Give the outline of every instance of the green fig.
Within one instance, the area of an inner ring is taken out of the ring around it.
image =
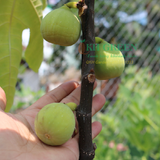
[[[63,6],[48,13],[42,20],[40,29],[41,31],[41,33],[44,39],[49,42],[52,43],[63,46],[68,46],[72,45],[77,42],[78,38],[79,39],[81,29],[80,23],[78,19],[72,12],[70,8],[66,5]]]
[[[95,39],[98,44],[95,52],[96,56],[95,57],[95,75],[97,79],[101,80],[105,80],[113,78],[118,77],[122,74],[125,67],[125,63],[123,55],[120,50],[113,45],[108,43],[104,40],[98,37],[95,38]]]
[[[61,145],[68,141],[71,137],[74,131],[75,127],[75,118],[73,113],[71,109],[66,105],[62,103],[52,103],[47,105],[40,110],[36,116],[34,126],[35,124],[35,130],[36,134],[41,141],[48,145],[57,146],[57,145]]]
[[[74,102],[70,102],[65,104],[73,111],[75,111],[77,107],[77,104],[73,103]]]

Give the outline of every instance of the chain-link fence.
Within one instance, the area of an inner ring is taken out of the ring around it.
[[[121,50],[125,58],[126,65],[126,69],[135,65],[137,65],[137,70],[145,67],[149,67],[150,74],[154,75],[158,74],[159,70],[160,46],[159,37],[160,39],[160,6],[159,1],[155,0],[145,0],[127,1],[123,0],[115,1],[108,1],[100,0],[95,2],[95,35],[104,39],[108,42],[113,44]],[[54,46],[54,51],[51,64],[56,71],[63,72],[71,63],[65,60],[67,53],[70,57],[75,58],[74,63],[71,64],[72,65],[80,69],[81,61],[81,56],[78,52],[78,47],[80,40],[73,46],[71,47]],[[105,81],[99,82],[101,87],[101,91],[106,97],[106,99],[115,100],[118,87],[122,77],[126,75],[125,71],[124,74],[119,78],[109,80],[109,82]],[[52,8],[54,9],[68,2],[64,0],[59,2],[53,5],[53,1],[47,1],[52,4]],[[76,15],[77,11],[73,10]]]
[[[150,72],[151,76],[157,75],[159,71],[159,67],[160,49],[159,51],[160,44],[159,40],[160,36],[160,5],[158,1],[136,0],[138,1],[125,1],[121,0],[119,1],[96,1],[95,6],[95,30],[96,36],[101,37],[107,41],[119,47],[123,54],[125,58],[126,64],[126,69],[135,65],[137,65],[137,71],[143,69],[144,67],[148,67]],[[120,82],[119,78],[115,79],[111,79],[109,83],[106,83],[105,87],[102,89],[102,93],[110,100],[115,99],[116,95],[116,91]],[[158,81],[153,84],[152,79],[150,79],[150,85],[157,85]],[[125,71],[121,78],[122,79],[127,76]],[[145,89],[142,84],[139,89]],[[131,87],[134,89],[134,83]]]

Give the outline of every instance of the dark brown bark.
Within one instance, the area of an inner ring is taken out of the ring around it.
[[[82,73],[81,86],[81,90],[80,105],[78,106],[76,114],[79,126],[79,145],[80,155],[79,160],[93,160],[95,153],[95,146],[92,142],[92,126],[91,128],[92,122],[92,108],[93,88],[95,79],[94,70],[94,65],[95,57],[94,59],[95,51],[95,44],[94,23],[94,0],[85,0],[85,2],[82,0],[78,5],[79,10],[79,14],[81,18],[82,24],[82,34],[83,32],[82,39],[86,41],[84,43],[83,41],[82,50],[86,52],[82,52]],[[83,54],[86,53],[88,54]]]

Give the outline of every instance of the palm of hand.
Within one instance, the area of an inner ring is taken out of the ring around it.
[[[35,133],[34,128],[34,120],[36,115],[42,107],[50,103],[57,102],[64,102],[66,103],[71,101],[79,104],[79,100],[80,94],[80,88],[76,84],[72,82],[68,82],[60,86],[56,89],[50,92],[42,97],[36,102],[25,110],[17,114],[13,115],[9,113],[7,114],[0,110],[0,116],[1,120],[0,125],[0,156],[2,160],[19,160],[23,159],[37,160],[78,160],[79,156],[78,139],[78,135],[75,136],[68,141],[64,144],[58,147],[49,146],[42,143],[38,138]],[[104,97],[101,95],[96,95],[93,100],[93,114],[95,114],[103,105],[105,101]],[[95,121],[92,125],[92,131],[93,135],[92,136],[93,138],[98,135],[101,129],[101,124]],[[0,99],[1,101],[1,96]],[[1,107],[1,102],[0,105]]]
[[[78,143],[76,139],[74,138],[70,139],[68,142],[63,145],[59,147],[54,147],[48,146],[42,143],[37,137],[32,129],[32,127],[28,124],[27,123],[23,116],[18,115],[14,115],[2,113],[0,113],[0,115],[5,121],[4,125],[1,128],[0,133],[0,137],[4,137],[0,139],[0,144],[2,144],[0,147],[0,153],[3,154],[4,159],[2,157],[2,160],[7,159],[4,157],[8,157],[7,160],[20,160],[24,159],[29,160],[27,159],[36,160],[45,160],[43,159],[49,160],[60,159],[58,160],[64,159],[64,157],[69,160],[78,160]]]

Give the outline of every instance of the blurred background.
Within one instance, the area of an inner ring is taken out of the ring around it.
[[[104,81],[98,81],[98,86],[94,92],[94,95],[101,92],[106,98],[106,102],[102,110],[97,115],[93,117],[93,121],[97,120],[102,123],[103,128],[99,136],[94,140],[97,145],[95,160],[160,160],[160,74],[159,70],[160,66],[160,0],[136,0],[132,1],[118,0],[95,0],[95,35],[104,39],[108,42],[117,46],[121,45],[121,50],[124,56],[126,68],[121,77],[116,78]],[[38,73],[33,72],[23,58],[19,70],[18,81],[16,87],[17,89],[15,94],[14,103],[10,112],[15,113],[20,111],[26,108],[32,104],[47,92],[55,88],[64,82],[72,80],[81,81],[81,72],[80,68],[81,64],[81,54],[78,53],[78,46],[81,42],[80,38],[77,43],[69,47],[58,46],[44,41],[44,58]],[[68,2],[67,0],[48,0],[48,4],[43,13],[44,17],[49,12],[59,7]],[[23,31],[22,39],[23,37],[23,50],[24,52],[28,44],[30,34],[29,29]],[[77,15],[77,10],[72,9],[73,13]]]

